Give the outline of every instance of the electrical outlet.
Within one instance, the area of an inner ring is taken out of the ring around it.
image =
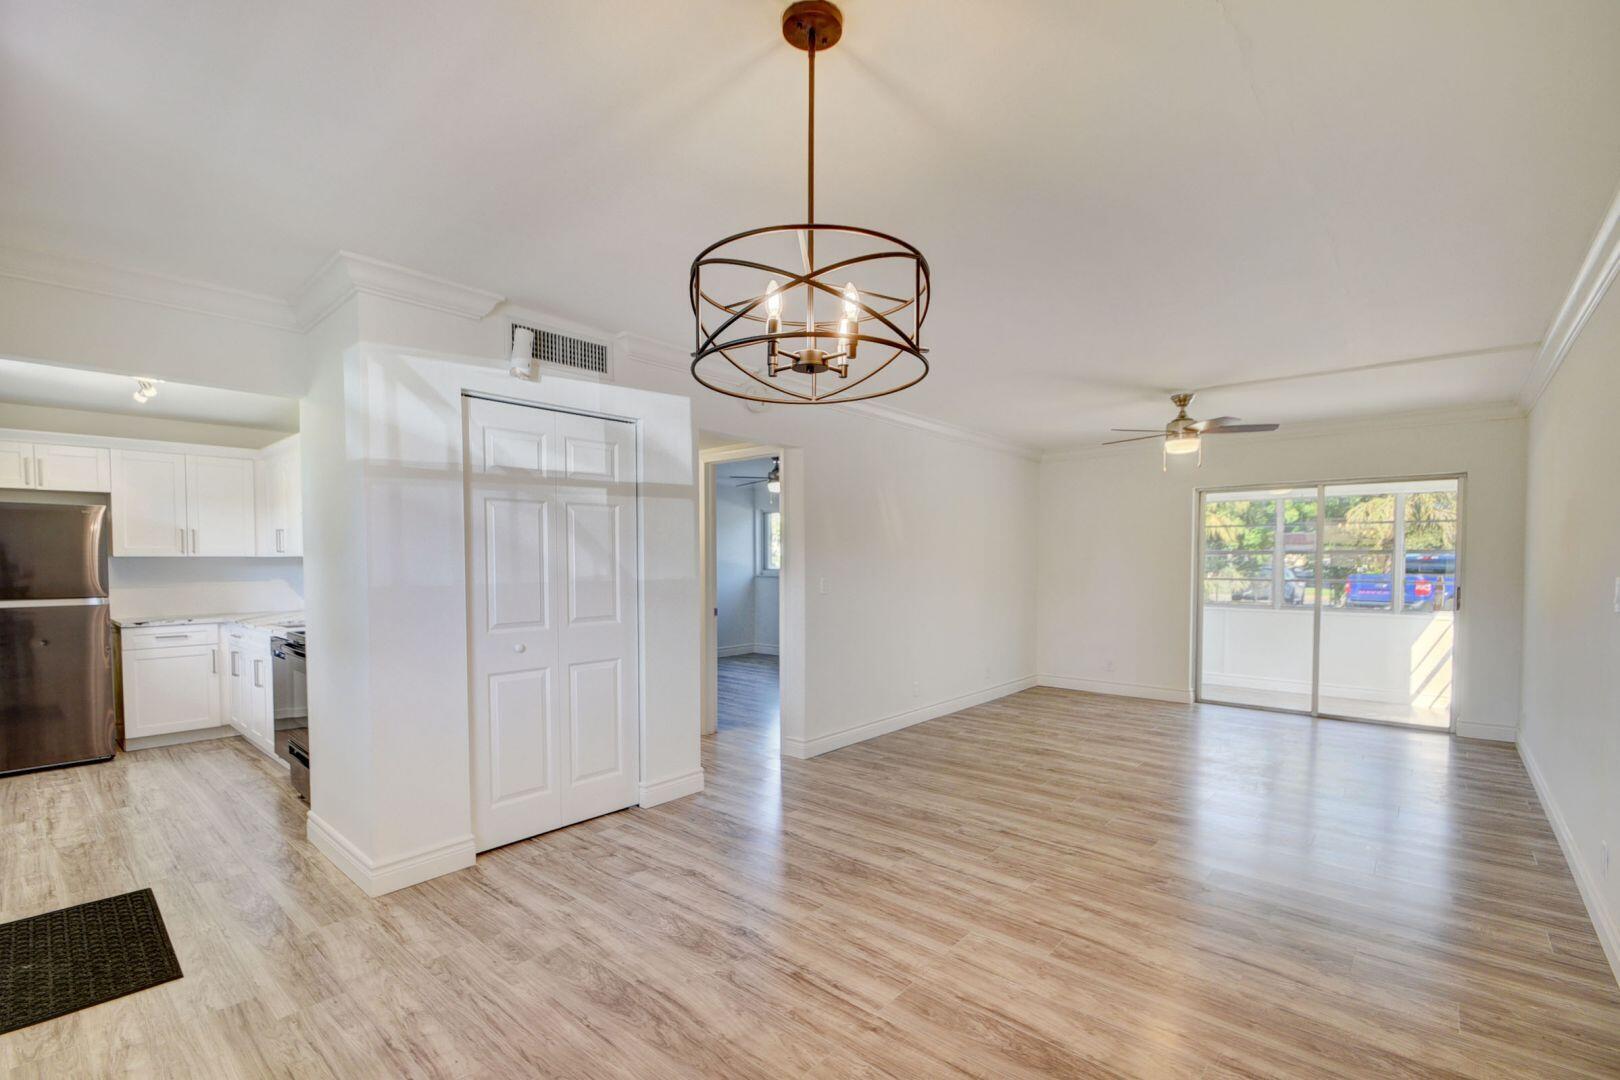
[[[1107,658],[1104,665],[1105,671],[1111,673],[1116,670],[1116,661],[1112,658]]]
[[[818,581],[818,592],[822,595],[828,595],[831,591],[831,587],[829,579],[825,577],[820,577]]]
[[[912,685],[912,694],[915,699],[920,696],[920,681],[914,681]]]

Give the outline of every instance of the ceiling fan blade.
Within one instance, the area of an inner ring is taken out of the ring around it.
[[[1101,444],[1105,446],[1144,441],[1157,438],[1161,439],[1165,437],[1163,432],[1158,432],[1151,435],[1143,435],[1125,439],[1108,441]]]
[[[1163,428],[1145,429],[1128,429],[1114,428],[1110,431],[1125,433],[1145,433],[1164,434]]]
[[[1195,422],[1190,426],[1190,430],[1201,432],[1207,431],[1217,427],[1222,427],[1238,421],[1239,417],[1229,416],[1223,416]]]
[[[1238,424],[1202,430],[1201,434],[1209,435],[1235,433],[1265,432],[1278,430],[1279,425],[1274,423],[1262,423],[1258,424]]]

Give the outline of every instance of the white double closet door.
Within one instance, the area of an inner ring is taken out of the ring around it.
[[[629,423],[468,397],[465,402],[474,808],[476,846],[482,851],[638,803],[639,739],[636,460],[634,426]]]

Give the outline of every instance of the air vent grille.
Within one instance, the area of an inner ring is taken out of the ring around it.
[[[602,343],[565,335],[544,329],[514,324],[512,328],[513,341],[518,329],[530,329],[534,331],[533,358],[547,364],[600,376],[608,376],[608,348]]]

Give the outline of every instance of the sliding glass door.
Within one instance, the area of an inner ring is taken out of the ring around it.
[[[1200,527],[1197,697],[1202,701],[1444,729],[1452,727],[1451,695],[1459,573],[1460,478],[1392,480],[1201,492],[1199,504]]]

